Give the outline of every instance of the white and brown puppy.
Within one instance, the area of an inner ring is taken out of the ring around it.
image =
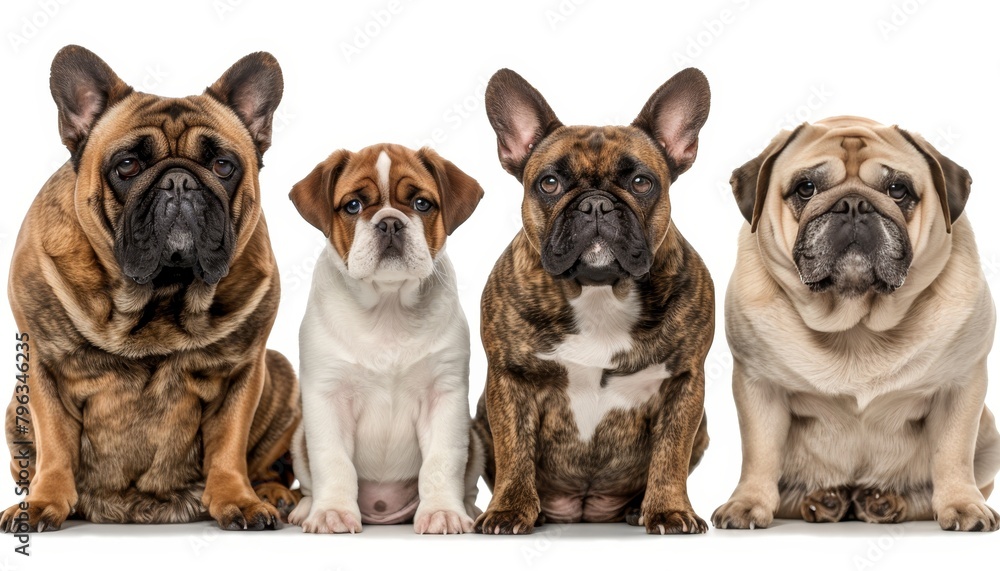
[[[330,239],[317,262],[306,312],[300,331],[300,373],[302,381],[303,422],[292,444],[294,463],[304,497],[288,519],[310,533],[359,532],[363,523],[389,524],[413,521],[416,533],[460,533],[472,530],[480,466],[474,465],[481,454],[470,454],[470,422],[468,394],[470,343],[468,324],[460,306],[453,267],[444,250],[446,237],[470,216],[484,193],[476,181],[430,149],[414,150],[382,143],[354,153],[343,149],[332,154],[292,189],[290,196],[301,215]]]
[[[713,523],[720,528],[767,527],[775,516],[821,522],[855,517],[868,522],[894,522],[935,518],[945,530],[997,530],[999,516],[985,503],[1000,465],[1000,440],[992,413],[983,405],[987,387],[987,357],[994,338],[995,312],[968,218],[961,216],[972,184],[968,173],[917,135],[858,117],[836,117],[781,133],[761,155],[735,170],[731,180],[736,199],[748,223],[740,233],[737,265],[726,298],[727,337],[734,357],[733,384],[743,441],[743,474],[730,500],[713,514]]]

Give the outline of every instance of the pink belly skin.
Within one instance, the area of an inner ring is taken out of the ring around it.
[[[541,510],[547,521],[554,523],[571,523],[584,522],[601,523],[623,521],[627,507],[632,498],[627,497],[596,494],[561,495],[541,498]]]
[[[419,502],[417,479],[407,481],[397,482],[376,482],[360,480],[359,485],[358,502],[363,524],[395,524],[411,521],[417,509]]]

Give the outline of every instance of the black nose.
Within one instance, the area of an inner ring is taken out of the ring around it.
[[[179,191],[194,190],[199,188],[198,180],[188,171],[180,168],[174,168],[168,170],[162,174],[155,187],[161,190],[174,190]]]
[[[581,201],[578,206],[578,210],[584,213],[589,214],[594,212],[603,214],[612,211],[614,208],[612,201],[607,197],[599,195],[595,195],[586,198]]]
[[[853,194],[841,198],[830,211],[832,212],[845,215],[855,218],[873,211],[872,205],[862,196]]]
[[[403,226],[402,220],[392,217],[385,217],[377,225],[378,230],[387,236],[391,236],[398,232]]]

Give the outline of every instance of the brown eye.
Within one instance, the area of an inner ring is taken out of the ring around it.
[[[795,191],[801,199],[808,200],[816,194],[817,189],[815,184],[811,180],[806,180],[801,182],[796,186]]]
[[[220,178],[225,179],[232,175],[235,169],[235,165],[231,161],[223,159],[218,159],[214,161],[212,169],[214,174]]]
[[[116,172],[120,178],[125,179],[131,178],[137,175],[141,172],[142,168],[138,160],[134,158],[128,158],[119,162],[115,167]]]
[[[637,175],[630,182],[630,188],[633,193],[638,194],[647,194],[652,188],[653,184],[651,179],[642,175]]]
[[[889,185],[887,191],[889,197],[898,202],[903,200],[909,192],[909,189],[907,185],[903,183],[896,182]]]
[[[560,189],[560,184],[557,178],[551,175],[542,177],[538,184],[540,191],[546,194],[556,194]]]

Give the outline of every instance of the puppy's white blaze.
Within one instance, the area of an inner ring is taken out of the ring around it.
[[[378,185],[381,192],[385,195],[389,192],[391,159],[384,150],[378,156],[375,166],[378,177]]]
[[[631,333],[641,311],[638,295],[632,290],[622,301],[615,296],[610,286],[586,286],[578,298],[570,301],[579,333],[567,335],[563,342],[548,353],[537,354],[539,358],[556,361],[566,369],[568,378],[567,393],[581,439],[585,441],[591,438],[598,424],[608,411],[618,408],[629,409],[640,405],[648,400],[671,374],[662,363],[629,375],[609,376],[605,387],[600,387],[604,370],[614,368],[613,359],[615,354],[629,350],[632,344]]]

